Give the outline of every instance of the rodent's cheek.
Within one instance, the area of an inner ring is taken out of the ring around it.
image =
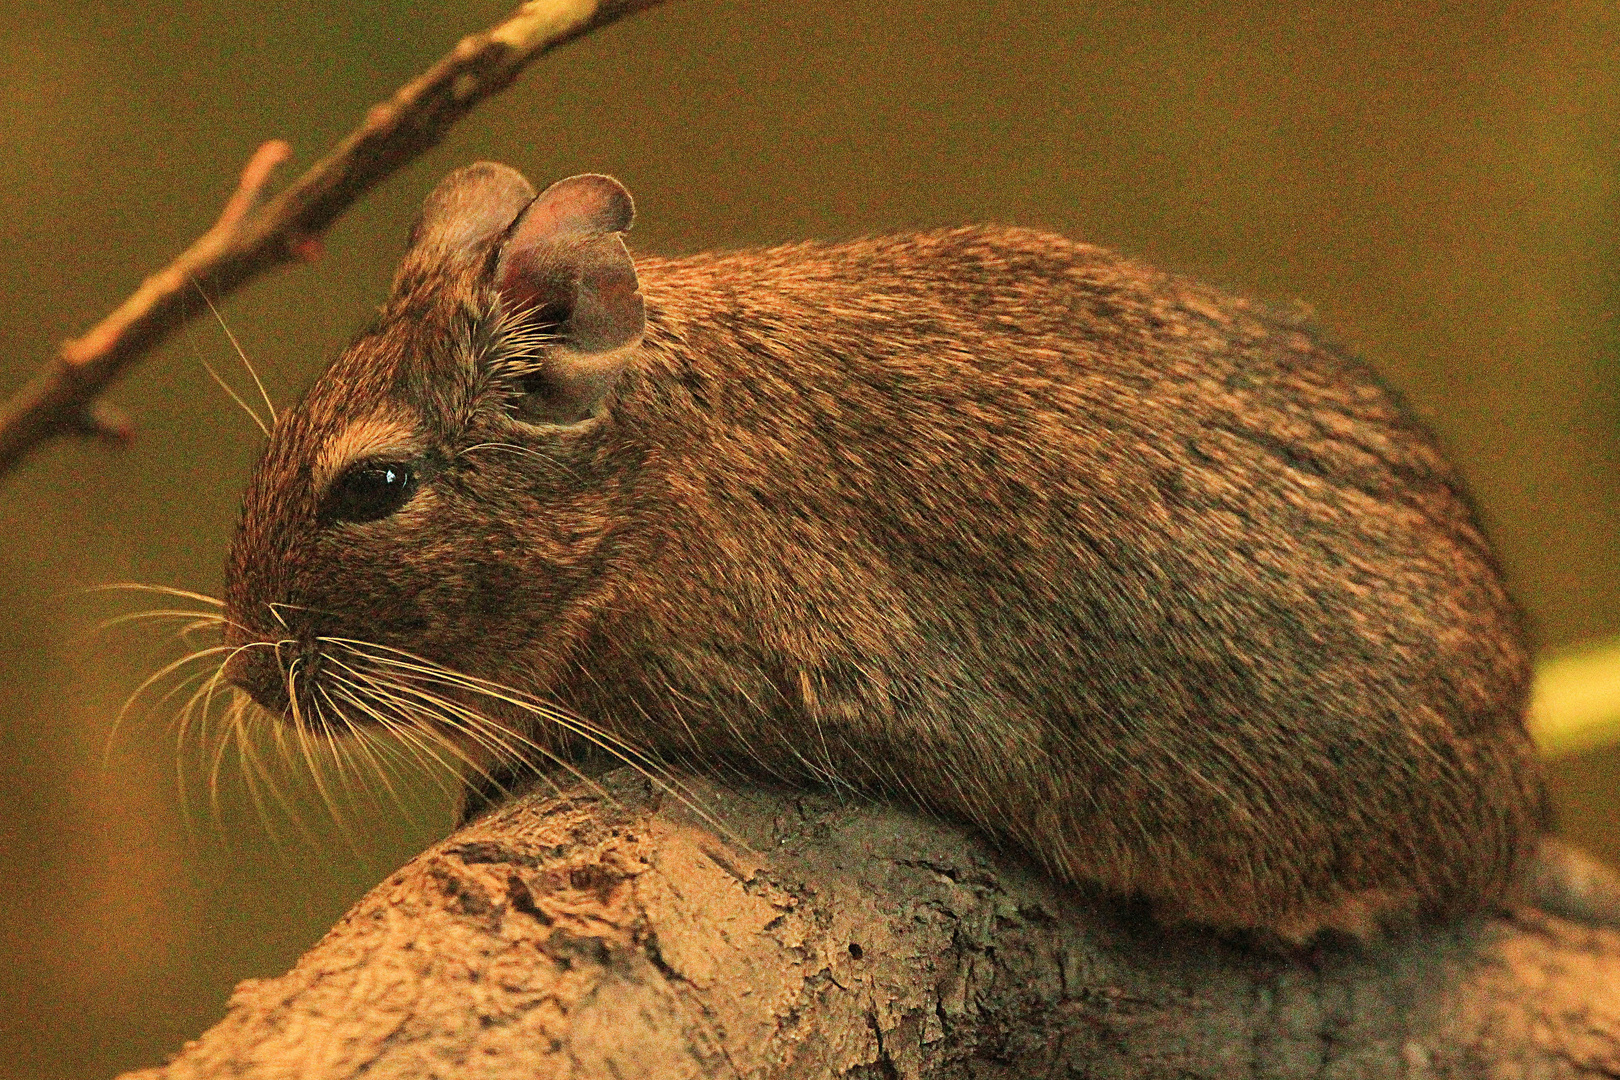
[[[397,511],[379,519],[362,522],[342,522],[322,527],[311,539],[307,555],[299,557],[294,583],[301,604],[317,624],[328,623],[340,625],[346,634],[365,626],[386,627],[393,623],[410,621],[411,598],[431,587],[443,561],[444,536],[448,535],[437,493],[425,484]]]

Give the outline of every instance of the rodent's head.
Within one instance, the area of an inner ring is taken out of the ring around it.
[[[409,695],[416,655],[475,672],[495,656],[516,654],[550,617],[565,621],[569,599],[586,580],[609,518],[591,473],[613,468],[600,428],[604,401],[641,340],[645,316],[635,271],[622,236],[634,211],[626,189],[609,177],[587,174],[558,182],[539,195],[510,167],[480,162],[448,176],[427,199],[387,302],[376,320],[320,376],[300,403],[280,417],[248,488],[226,572],[227,677],[265,707],[303,722],[386,719],[388,695],[357,688],[384,678],[401,701]]]

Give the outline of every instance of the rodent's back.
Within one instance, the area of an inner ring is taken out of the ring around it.
[[[1289,910],[1333,922],[1342,908],[1398,902],[1442,912],[1500,895],[1544,822],[1538,776],[1523,726],[1529,668],[1518,617],[1464,490],[1428,434],[1364,365],[1323,343],[1304,323],[1079,244],[1022,230],[968,229],[910,237],[637,263],[649,320],[640,360],[619,390],[614,421],[655,449],[661,478],[630,512],[660,535],[646,579],[617,599],[590,635],[571,702],[647,738],[645,713],[661,746],[784,775],[886,790],[968,818],[1019,842],[1062,875],[1174,901],[1189,918],[1225,924],[1268,923]]]

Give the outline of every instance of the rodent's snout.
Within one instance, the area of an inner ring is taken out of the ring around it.
[[[281,658],[277,655],[280,648],[276,642],[260,641],[238,645],[226,661],[224,668],[225,677],[234,685],[248,694],[256,703],[277,716],[286,716],[290,710],[290,698]]]

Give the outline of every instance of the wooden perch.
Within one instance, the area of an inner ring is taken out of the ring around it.
[[[291,154],[281,140],[264,143],[247,164],[238,186],[214,226],[167,267],[146,279],[133,295],[84,336],[64,343],[56,357],[0,409],[0,478],[10,471],[26,453],[49,439],[73,433],[128,439],[130,424],[98,403],[98,396],[142,356],[196,314],[198,307],[186,294],[195,287],[217,300],[275,266],[315,256],[321,236],[362,194],[442,139],[452,125],[481,101],[509,85],[527,64],[551,49],[662,0],[529,0],[502,23],[466,38],[422,75],[405,85],[390,100],[371,109],[362,125],[280,194],[266,200],[266,188],[275,168]]]
[[[1165,931],[1108,903],[1067,895],[963,831],[893,808],[841,804],[828,797],[696,786],[700,798],[737,838],[725,839],[626,769],[589,786],[524,796],[436,845],[374,890],[284,977],[242,983],[223,1020],[166,1065],[131,1078],[252,1077],[920,1077],[1587,1077],[1620,1075],[1620,934],[1588,930],[1533,912],[1419,931],[1366,948],[1343,942],[1287,957],[1186,930]]]

